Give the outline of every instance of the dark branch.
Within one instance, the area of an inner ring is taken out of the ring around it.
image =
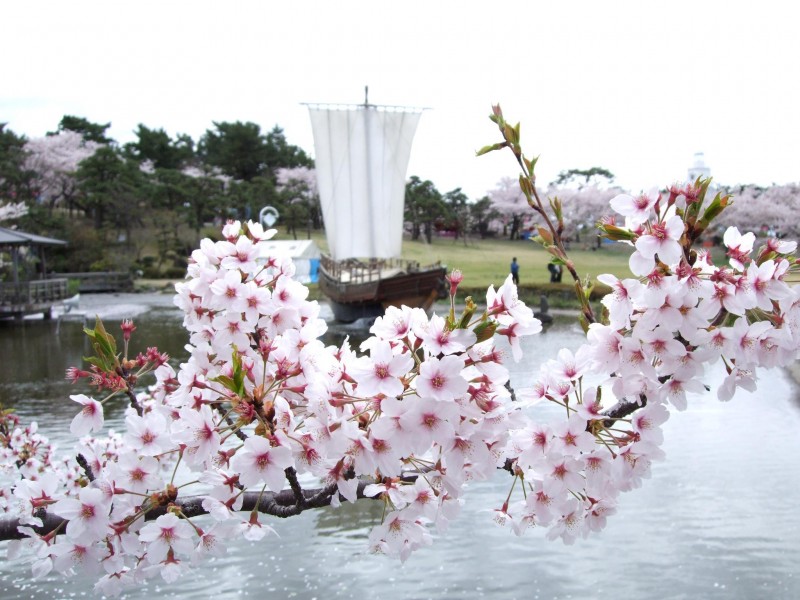
[[[234,434],[242,441],[247,441],[248,437],[240,428],[236,427],[236,425],[229,415],[223,413],[223,412],[219,406],[216,406],[218,413],[222,416],[226,423],[231,429]]]
[[[323,488],[304,490],[302,506],[298,504],[294,490],[287,489],[277,493],[271,492],[244,492],[241,512],[249,512],[255,509],[262,513],[281,518],[285,518],[297,515],[307,510],[329,506],[338,489],[334,483]],[[174,503],[188,518],[209,514],[202,506],[204,496],[193,496],[178,500]],[[19,532],[17,528],[20,524],[18,519],[6,518],[0,520],[0,541],[25,539],[27,535]],[[41,515],[43,526],[31,528],[39,535],[46,535],[68,521],[52,513],[45,513]],[[145,517],[146,521],[153,520],[167,513],[168,506],[160,506],[149,511]],[[373,482],[369,481],[359,481],[357,489],[357,498],[376,498],[364,494],[365,488]]]
[[[287,467],[285,470],[285,474],[295,498],[295,505],[301,509],[304,507],[306,500],[304,495],[304,491],[298,482],[296,470],[292,467]]]
[[[121,376],[126,385],[124,392],[128,399],[131,405],[135,410],[138,416],[142,417],[144,413],[144,410],[142,405],[137,398],[134,388],[135,377],[132,378],[130,371],[124,367],[120,367],[117,371],[117,375]]]
[[[144,413],[142,405],[138,401],[134,392],[131,386],[128,386],[125,393],[129,400],[131,405],[136,411],[137,415],[141,417]]]
[[[609,418],[603,420],[603,425],[606,427],[611,427],[616,420],[624,418],[646,405],[647,401],[645,396],[641,394],[639,402],[633,402],[623,399],[602,413]]]
[[[628,400],[621,400],[602,414],[609,417],[602,422],[605,427],[611,427],[617,419],[623,419],[643,407],[647,404],[647,398],[641,396],[640,402],[632,402]]]
[[[83,470],[85,474],[87,479],[91,482],[95,480],[95,477],[91,468],[86,458],[81,454],[77,454],[76,461]]]

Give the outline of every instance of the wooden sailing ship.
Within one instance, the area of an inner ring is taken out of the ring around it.
[[[352,105],[308,104],[313,129],[318,189],[330,255],[321,256],[319,275],[320,290],[330,299],[335,318],[343,322],[382,315],[388,306],[408,305],[429,310],[437,299],[446,295],[445,279],[446,267],[440,264],[425,266],[401,258],[406,171],[413,137],[423,109],[369,104],[366,97],[364,104]]]

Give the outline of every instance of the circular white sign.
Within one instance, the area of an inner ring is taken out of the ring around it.
[[[266,226],[268,228],[272,227],[278,219],[279,215],[278,211],[274,207],[270,206],[265,206],[267,207],[262,208],[259,214],[259,219],[262,225]]]

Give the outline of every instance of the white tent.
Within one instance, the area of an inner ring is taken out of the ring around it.
[[[296,267],[295,279],[302,283],[314,283],[318,281],[318,274],[320,251],[316,243],[312,240],[270,240],[264,243],[268,253],[292,257]]]

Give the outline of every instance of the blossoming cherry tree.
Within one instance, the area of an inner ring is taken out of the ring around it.
[[[543,365],[530,388],[511,387],[507,363],[523,360],[523,338],[539,333],[542,326],[520,299],[510,277],[499,288],[489,287],[482,311],[470,297],[459,315],[454,300],[461,273],[450,274],[451,305],[441,317],[406,307],[392,307],[370,327],[371,336],[360,347],[323,345],[320,307],[294,279],[291,259],[264,250],[273,233],[254,223],[228,222],[221,241],[204,240],[192,255],[186,280],[176,285],[176,302],[189,335],[190,358],[176,370],[156,348],[133,357],[127,351],[134,324],[124,322],[122,351],[100,321],[88,331],[93,347],[89,370],[71,369],[71,380],[87,379],[97,393],[70,396],[81,407],[70,427],[79,440],[69,458],[57,458],[46,437],[5,410],[0,421],[4,478],[0,493],[0,538],[12,539],[11,552],[28,549],[34,574],[88,572],[98,575],[96,590],[112,595],[155,575],[171,582],[205,557],[221,554],[232,537],[259,540],[272,533],[268,519],[367,497],[385,504],[384,516],[368,534],[369,549],[404,560],[457,517],[469,481],[507,476],[510,487],[490,513],[518,534],[533,526],[548,528],[548,537],[569,543],[603,529],[621,493],[640,486],[662,454],[662,427],[672,408],[683,411],[702,390],[707,365],[719,364],[728,374],[716,395],[727,401],[738,387],[754,388],[757,367],[786,365],[797,358],[800,336],[800,290],[785,281],[797,268],[794,242],[769,243],[756,253],[749,237],[731,228],[725,236],[729,264],[716,266],[709,255],[692,247],[730,200],[726,195],[707,199],[708,180],[669,188],[666,193],[615,197],[610,204],[620,215],[600,224],[604,236],[633,245],[630,278],[600,277],[613,291],[603,299],[606,314],[597,318],[561,238],[563,218],[557,197],[543,203],[534,184],[534,161],[525,157],[519,144],[519,127],[508,124],[497,106],[492,116],[504,140],[481,151],[510,148],[521,168],[520,189],[538,219],[540,242],[575,279],[587,341],[574,352],[563,350]],[[104,433],[103,405],[121,395],[129,402],[123,434]],[[541,401],[558,406],[558,418],[545,422],[528,409]],[[148,373],[156,381],[144,392],[137,385]]]

